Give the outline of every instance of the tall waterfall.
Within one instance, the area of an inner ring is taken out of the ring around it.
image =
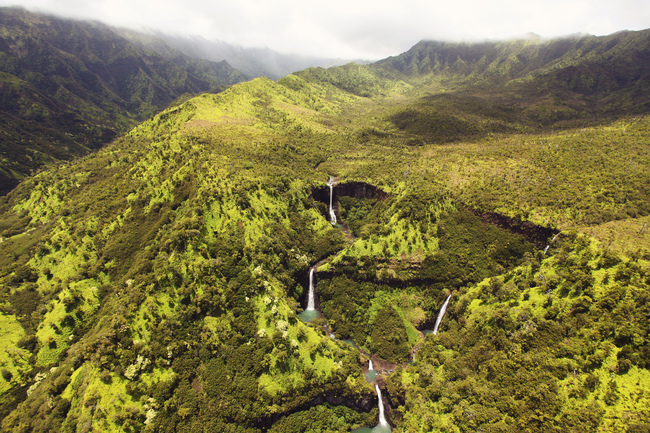
[[[314,271],[314,267],[312,267],[311,269],[310,267],[309,278],[309,289],[308,296],[307,311],[311,311],[315,310],[314,289],[313,277]]]
[[[299,316],[302,320],[306,322],[310,322],[314,319],[319,316],[320,313],[316,310],[315,305],[315,295],[314,278],[315,266],[310,268],[309,275],[309,286],[307,298],[307,305],[304,311],[299,314]]]
[[[384,408],[381,391],[378,385],[379,384],[375,384],[376,391],[378,395],[379,420],[379,425],[383,426],[387,426],[388,424],[384,414]]]
[[[374,368],[373,363],[371,358],[369,361],[369,365],[368,369],[371,371],[375,369]]]
[[[443,318],[446,312],[447,307],[452,295],[450,294],[441,308],[437,317],[435,325],[433,332],[434,335],[437,335],[438,329]]]
[[[327,184],[329,186],[330,190],[329,210],[330,216],[330,220],[332,225],[336,225],[337,224],[337,220],[333,206],[333,196],[334,178],[330,176],[330,178]]]

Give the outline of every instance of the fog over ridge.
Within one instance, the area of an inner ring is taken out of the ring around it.
[[[471,41],[506,39],[533,33],[549,38],[581,33],[604,35],[623,30],[639,30],[649,27],[650,2],[640,0],[596,1],[566,0],[536,0],[525,2],[510,0],[491,1],[465,0],[451,2],[412,0],[397,2],[393,0],[353,1],[334,0],[326,4],[284,0],[269,2],[258,0],[244,0],[236,2],[208,2],[204,0],[189,0],[185,2],[141,0],[97,0],[89,3],[76,0],[0,0],[0,6],[21,6],[33,11],[47,12],[66,17],[99,20],[110,25],[127,27],[137,30],[149,29],[182,36],[193,35],[247,47],[268,48],[281,53],[306,55],[321,58],[363,59],[376,60],[401,53],[420,40]]]

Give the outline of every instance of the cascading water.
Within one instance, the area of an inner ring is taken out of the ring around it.
[[[318,317],[319,313],[315,307],[315,297],[314,278],[315,266],[310,268],[309,277],[309,284],[307,302],[307,309],[298,315],[303,321],[307,322],[311,322],[314,318]]]
[[[331,175],[330,178],[327,184],[329,186],[330,190],[329,210],[330,216],[330,221],[332,225],[336,225],[337,224],[337,220],[335,212],[333,206],[333,191],[334,183],[335,183],[334,179]]]
[[[314,267],[310,268],[309,277],[309,289],[308,296],[307,311],[314,311],[315,309],[314,290],[313,277],[314,271]]]
[[[436,320],[435,326],[433,332],[434,335],[437,335],[438,330],[441,322],[445,314],[447,307],[452,295],[450,294],[441,308]]]
[[[376,382],[377,373],[374,369],[374,367],[372,359],[370,359],[369,362],[368,366],[368,370],[364,375],[366,379],[369,383],[373,383]]]
[[[375,384],[375,388],[378,395],[379,420],[379,425],[382,426],[388,426],[388,423],[385,417],[384,412],[384,408],[381,391],[378,385],[379,384]]]
[[[391,433],[392,429],[385,416],[383,401],[381,391],[378,385],[375,383],[375,389],[377,393],[378,399],[379,418],[379,422],[374,428],[364,427],[359,428],[352,431],[351,433]]]

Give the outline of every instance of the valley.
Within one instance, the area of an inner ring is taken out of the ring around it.
[[[650,239],[648,73],[640,73],[649,45],[648,31],[579,40],[502,44],[492,48],[419,43],[408,53],[373,64],[307,69],[274,81],[262,77],[180,101],[146,119],[100,149],[70,162],[53,165],[26,179],[0,200],[1,351],[0,412],[3,431],[111,431],[346,432],[365,426],[400,432],[614,431],[641,432],[650,428],[649,313]],[[309,302],[310,285],[317,299]],[[380,372],[369,382],[367,372]]]

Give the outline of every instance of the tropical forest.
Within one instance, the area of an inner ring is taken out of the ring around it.
[[[251,78],[226,64],[192,57],[168,45],[95,23],[62,19],[11,8],[0,8],[0,391],[1,432],[224,432],[233,433],[376,432],[650,432],[650,31],[626,31],[610,35],[472,43],[421,41],[404,53],[369,64],[306,68],[278,79]]]

